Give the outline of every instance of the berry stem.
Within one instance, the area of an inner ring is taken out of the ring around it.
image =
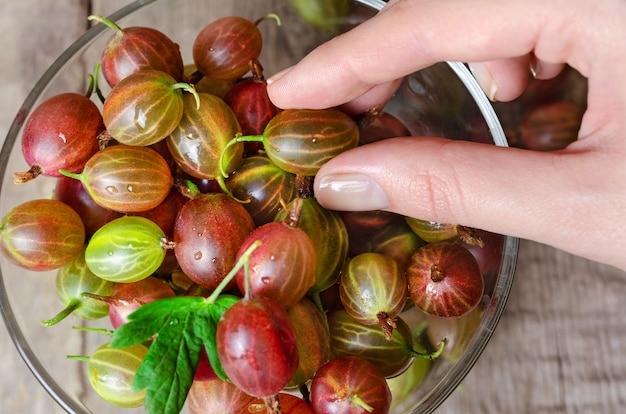
[[[193,199],[200,195],[201,193],[197,185],[190,180],[184,179],[176,179],[174,182],[174,187],[178,192],[184,196],[189,199]]]
[[[297,194],[299,198],[307,198],[313,196],[314,192],[313,191],[313,186],[314,176],[308,176],[297,174],[295,179],[296,187]]]
[[[23,172],[13,172],[13,180],[15,184],[21,184],[25,183],[34,179],[38,176],[43,172],[42,168],[39,165],[35,164],[30,167],[29,171]]]
[[[101,328],[96,328],[84,326],[74,326],[73,329],[81,331],[86,331],[90,332],[101,333],[112,337],[114,335],[114,331],[109,329]]]
[[[440,342],[438,349],[437,349],[433,352],[428,353],[424,353],[411,349],[411,354],[415,357],[432,360],[437,358],[440,356],[444,349],[447,342],[447,338],[443,338]]]
[[[92,96],[94,89],[94,83],[95,85],[94,77],[92,74],[88,74],[88,87],[86,93],[85,91],[85,95],[88,99],[89,98]]]
[[[252,293],[250,277],[249,266],[249,260],[250,258],[248,257],[246,262],[246,266],[244,268],[244,299],[249,300],[253,299],[252,298]],[[258,239],[255,243],[261,243]]]
[[[387,312],[381,311],[376,315],[382,330],[387,340],[392,340],[393,331],[397,326],[396,322],[396,318],[391,317]]]
[[[77,173],[73,173],[69,171],[62,169],[61,170],[60,168],[59,173],[67,177],[77,179],[81,181],[82,181],[83,177],[82,174]]]
[[[86,298],[88,298],[101,301],[110,305],[115,304],[119,302],[116,298],[112,296],[108,296],[100,295],[89,292],[82,292],[80,296]]]
[[[260,62],[257,58],[255,58],[250,60],[249,64],[252,75],[253,80],[262,82],[266,80],[265,79],[263,72],[263,68]]]
[[[238,143],[247,142],[264,142],[265,138],[264,135],[253,135],[245,136],[238,134],[225,145],[220,155],[219,163],[219,167],[221,175],[225,178],[229,178],[229,173],[225,171],[224,166],[224,156],[227,150],[232,146]]]
[[[266,409],[267,414],[282,414],[282,410],[280,404],[277,393],[273,395],[268,397],[264,397],[263,399]]]
[[[360,396],[356,395],[350,395],[350,399],[353,403],[355,405],[362,408],[363,409],[368,412],[373,412],[374,408],[365,402]]]
[[[105,100],[106,99],[101,90],[99,84],[99,75],[101,67],[101,63],[98,63],[95,68],[93,76],[94,84],[94,90],[96,94],[102,103],[104,104]]]
[[[98,134],[97,138],[99,146],[99,149],[104,149],[108,147],[114,140],[114,139],[106,129],[104,129]]]
[[[84,362],[89,362],[90,358],[91,357],[86,356],[74,355],[69,355],[68,354],[67,359],[76,360]]]
[[[96,15],[90,15],[89,17],[88,15],[88,20],[92,21],[93,20],[104,24],[115,31],[120,37],[123,33],[123,31],[120,26],[119,26],[114,22],[113,21],[102,16]]]
[[[298,227],[301,215],[303,204],[302,198],[297,197],[291,202],[291,207],[287,213],[287,215],[283,221],[286,224],[290,227],[294,228]]]
[[[221,189],[224,193],[232,198],[236,201],[242,204],[246,204],[251,202],[251,200],[250,199],[244,200],[242,200],[236,197],[230,190],[226,185],[224,177],[220,175],[216,177],[216,180]]]
[[[45,326],[50,326],[54,325],[58,323],[64,319],[81,306],[81,300],[74,298],[76,299],[72,299],[66,307],[54,317],[50,319],[42,321],[41,324]]]
[[[368,109],[364,112],[358,116],[357,121],[359,128],[363,129],[368,127],[378,118],[382,115],[382,111],[381,111],[379,106],[375,106]]]
[[[467,227],[458,225],[458,233],[461,240],[465,243],[473,246],[484,247],[484,243],[482,239],[474,229]]]
[[[261,245],[261,240],[256,240],[246,249],[234,266],[230,271],[224,278],[212,293],[206,300],[207,303],[214,303],[222,292],[235,276],[242,267],[243,267],[247,277],[245,278],[249,281],[248,273],[249,267],[250,257],[253,251]],[[249,289],[246,288],[246,292],[244,293],[247,297]]]
[[[192,94],[194,96],[196,103],[196,109],[200,109],[200,99],[199,95],[197,91],[193,85],[185,82],[179,82],[172,85],[173,90],[174,89],[182,89],[182,90]]]
[[[441,282],[445,277],[445,273],[443,269],[439,265],[435,264],[433,264],[430,269],[430,273],[431,279],[434,282]]]
[[[187,81],[190,84],[195,85],[199,82],[204,78],[204,74],[200,71],[196,70],[188,76]]]
[[[282,23],[280,17],[275,13],[269,13],[257,19],[254,23],[254,24],[258,26],[262,21],[269,19],[274,19],[279,27],[280,25],[281,27]]]

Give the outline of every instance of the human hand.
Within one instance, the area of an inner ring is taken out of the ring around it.
[[[561,151],[541,152],[433,138],[393,138],[353,149],[331,160],[318,172],[315,182],[315,196],[326,207],[339,210],[363,210],[382,209],[427,220],[459,224],[545,243],[583,257],[626,269],[626,256],[620,246],[626,245],[626,144],[620,135],[626,128],[626,84],[626,47],[622,46],[626,33],[626,4],[618,0],[599,3],[592,2],[488,0],[392,0],[378,15],[349,32],[321,46],[295,66],[269,80],[268,93],[278,107],[320,108],[341,105],[356,111],[383,104],[393,91],[399,78],[440,61],[468,61],[475,76],[489,97],[501,101],[513,99],[523,92],[531,67],[538,78],[552,78],[567,63],[588,79],[587,107],[577,141]]]

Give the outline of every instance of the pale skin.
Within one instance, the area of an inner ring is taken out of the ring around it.
[[[626,2],[619,0],[592,1],[588,0],[392,0],[378,15],[355,29],[321,46],[292,68],[270,78],[269,94],[274,103],[283,108],[325,108],[339,105],[356,112],[384,103],[394,88],[394,80],[439,61],[470,61],[471,69],[489,98],[499,101],[511,100],[523,92],[530,71],[540,78],[554,78],[567,63],[588,79],[587,107],[577,141],[561,151],[549,153],[491,146],[434,138],[417,139],[395,138],[350,150],[327,163],[316,176],[315,193],[319,201],[329,208],[351,210],[383,209],[428,220],[461,224],[544,243],[580,256],[626,270],[626,143],[623,136],[626,126]]]

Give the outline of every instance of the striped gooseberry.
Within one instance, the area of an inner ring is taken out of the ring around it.
[[[391,393],[385,378],[380,372],[378,368],[366,360],[356,356],[348,356],[330,360],[323,366],[318,371],[312,381],[310,397],[312,406],[315,413],[360,413],[364,412],[377,413],[388,413],[391,403]]]
[[[262,21],[268,18],[275,18],[279,24],[280,20],[275,14],[269,14],[254,21],[238,16],[228,16],[214,20],[208,24],[197,34],[192,47],[192,54],[195,66],[204,77],[221,80],[232,80],[240,78],[249,70],[250,61],[259,57],[262,49],[263,41],[261,33],[257,26]]]
[[[367,325],[379,325],[387,338],[391,339],[393,329],[396,327],[396,318],[403,309],[408,295],[407,282],[404,271],[393,257],[378,253],[363,253],[350,259],[341,275],[340,282],[340,297],[346,311],[358,321]]]
[[[298,227],[305,231],[314,243],[317,259],[315,284],[308,292],[313,295],[317,295],[338,281],[344,264],[348,257],[349,243],[349,236],[343,221],[337,212],[326,209],[312,196],[299,198],[297,202],[302,204]],[[292,204],[297,201],[293,200],[287,207],[276,215],[275,220],[277,221],[285,219]]]
[[[103,279],[115,282],[133,282],[147,278],[159,268],[164,259],[166,251],[166,236],[162,229],[152,221],[146,218],[138,216],[123,216],[104,225],[95,233],[89,241],[85,253],[85,258],[87,265],[92,272]]]
[[[51,199],[35,199],[20,204],[14,207],[5,215],[0,223],[0,251],[12,262],[24,268],[35,271],[55,270],[71,262],[82,251],[85,241],[85,232],[84,225],[80,217],[71,207],[60,201]]]
[[[21,145],[24,158],[30,167],[29,171],[13,173],[14,182],[18,184],[27,182],[40,175],[56,177],[60,176],[59,170],[63,169],[75,172],[80,172],[88,160],[99,148],[98,136],[104,129],[103,121],[100,111],[94,102],[84,95],[76,93],[60,93],[49,98],[36,107],[27,119],[22,136]]]
[[[118,142],[129,145],[144,146],[155,144],[168,136],[179,123],[183,115],[183,90],[192,93],[197,99],[197,93],[191,85],[183,82],[178,82],[168,73],[154,69],[143,69],[124,78],[115,85],[105,100],[102,115],[107,131]]]
[[[236,255],[241,244],[255,227],[253,220],[243,205],[224,193],[203,193],[186,202],[180,210],[175,222],[173,239],[175,256],[181,269],[191,280],[207,289],[212,290],[216,288],[232,268],[236,260]],[[233,280],[228,287],[236,289],[236,284]]]
[[[262,142],[266,154],[276,165],[288,172],[299,175],[308,176],[314,176],[322,165],[337,155],[358,145],[359,135],[358,127],[355,121],[342,111],[330,107],[330,109],[289,109],[281,111],[270,120],[261,135],[239,136],[232,139],[227,146],[234,145],[240,142]],[[220,164],[224,177],[228,175],[221,160]]]
[[[246,291],[246,283],[249,283],[250,295],[257,297],[263,297],[274,300],[286,309],[298,302],[315,283],[315,271],[317,264],[317,257],[313,242],[306,232],[298,227],[298,221],[293,219],[294,215],[299,215],[300,208],[298,203],[294,203],[288,218],[282,221],[267,223],[256,228],[241,245],[237,255],[238,259],[254,243],[260,241],[261,245],[251,253],[249,270],[242,269],[235,276],[237,284],[242,292]]]
[[[151,148],[130,146],[121,144],[108,147],[99,151],[90,158],[82,172],[78,174],[62,171],[65,176],[80,180],[94,202],[103,207],[120,212],[137,212],[146,211],[156,207],[167,198],[174,182],[168,162],[157,152]]]
[[[41,323],[47,326],[56,324],[71,314],[79,318],[86,320],[100,319],[108,315],[109,310],[107,304],[83,294],[87,292],[94,295],[108,295],[113,293],[117,286],[117,283],[105,280],[95,275],[88,267],[85,260],[84,249],[75,259],[66,265],[58,269],[55,279],[55,285],[57,296],[65,308],[52,318]]]
[[[473,254],[465,247],[460,244],[449,241],[441,241],[427,244],[416,250],[410,260],[406,271],[410,298],[420,308],[428,314],[443,317],[459,317],[466,314],[476,307],[482,298],[485,282],[478,263]]]
[[[148,352],[148,347],[142,343],[123,348],[113,348],[106,343],[98,347],[89,357],[71,356],[67,358],[87,361],[87,375],[90,383],[95,392],[104,400],[114,405],[125,408],[131,408],[143,406],[146,390],[135,391],[132,385],[135,374]]]
[[[299,357],[295,334],[285,309],[275,301],[266,298],[245,296],[234,304],[225,312],[217,325],[216,340],[218,355],[223,368],[229,379],[243,391],[252,396],[265,399],[269,404],[292,378],[298,367]]]
[[[101,68],[102,74],[109,85],[113,87],[120,81],[130,75],[144,69],[155,69],[168,73],[178,81],[182,81],[183,77],[184,65],[179,45],[162,32],[150,27],[137,26],[122,28],[109,19],[92,14],[88,19],[98,21],[113,29],[114,33],[107,41],[103,49],[101,57]]]
[[[238,199],[247,201],[243,205],[250,214],[257,226],[273,221],[277,214],[284,210],[284,203],[289,203],[296,195],[295,176],[277,167],[267,156],[259,154],[245,158],[241,166],[234,171],[225,182],[227,186]]]

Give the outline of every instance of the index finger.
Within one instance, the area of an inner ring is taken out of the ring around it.
[[[270,78],[269,95],[278,107],[298,107],[319,108],[336,106],[352,100],[366,93],[377,85],[381,85],[438,62],[451,61],[475,62],[526,55],[533,50],[538,34],[538,22],[547,22],[539,16],[546,7],[536,7],[537,1],[530,2],[478,0],[452,0],[442,1],[400,0],[389,4],[375,16],[353,29],[321,45],[296,65],[276,78]],[[519,20],[525,22],[522,31],[518,24]]]

